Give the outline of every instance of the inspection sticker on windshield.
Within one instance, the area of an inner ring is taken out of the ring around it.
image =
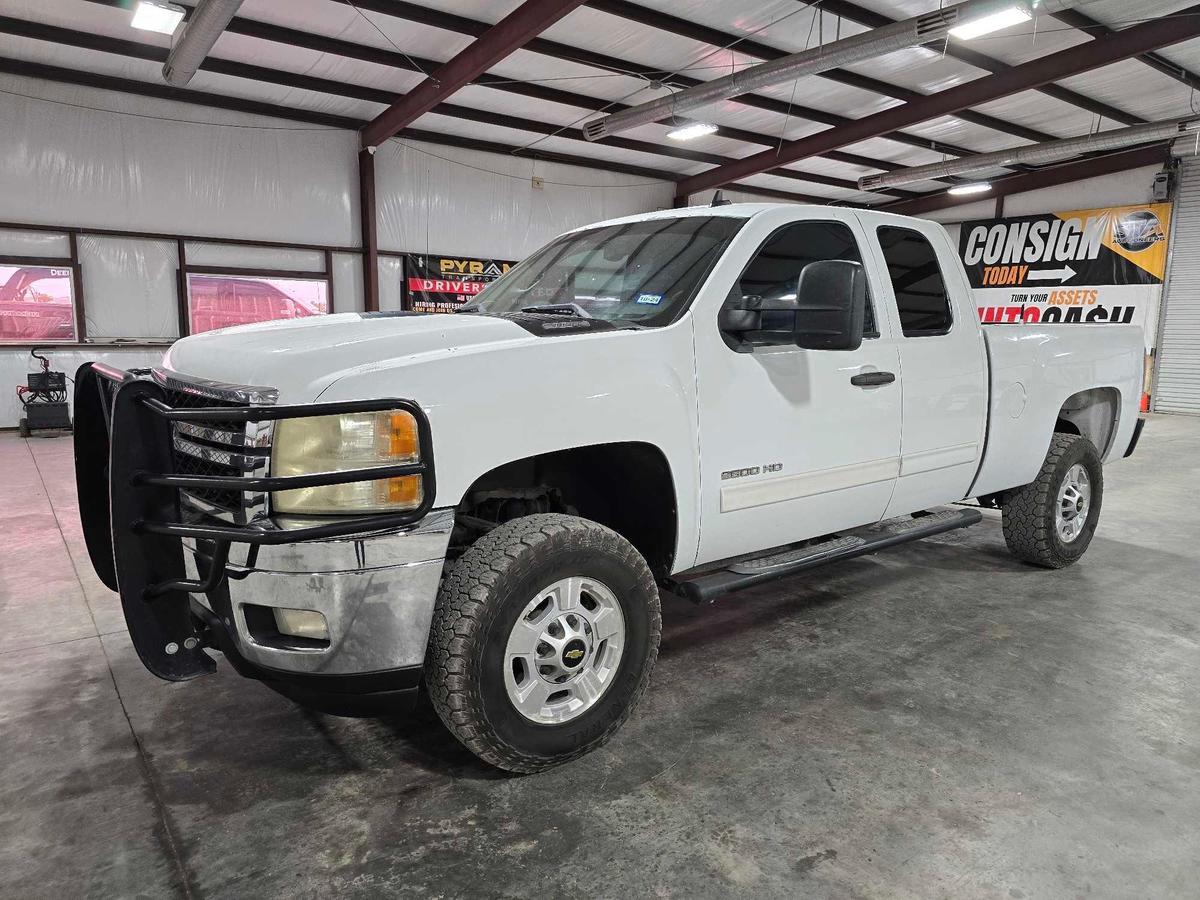
[[[637,296],[636,300],[636,304],[656,305],[660,304],[663,298],[661,294],[642,293]]]

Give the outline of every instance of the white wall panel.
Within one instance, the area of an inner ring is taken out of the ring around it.
[[[70,257],[69,237],[64,233],[54,233],[30,231],[20,231],[9,229],[0,229],[0,255],[60,258],[64,259]]]
[[[633,176],[423,144],[390,142],[376,153],[377,199],[379,214],[379,240],[381,249],[469,255],[519,260],[561,232],[597,221],[671,206],[674,185]],[[544,188],[535,188],[530,181],[533,173],[545,180]]]
[[[354,134],[338,130],[263,129],[255,124],[281,124],[258,117],[242,117],[241,127],[208,124],[212,111],[89,89],[0,75],[0,87],[79,106],[66,106],[0,93],[0,185],[0,220],[89,225],[124,229],[340,245],[356,244],[355,232],[357,188]],[[157,110],[194,121],[178,122],[142,117]],[[105,111],[78,108],[83,105],[104,107]]]
[[[322,252],[296,249],[188,242],[185,247],[188,266],[222,266],[310,272],[324,271],[324,257]]]
[[[178,336],[177,255],[175,242],[166,240],[148,240],[92,236],[80,235],[78,246],[84,288],[87,334],[89,339],[144,338],[174,338]]]
[[[400,257],[379,257],[379,306],[381,311],[390,311],[402,309],[403,291],[403,262]]]
[[[362,311],[364,307],[363,270],[360,254],[334,253],[333,257],[334,312],[345,312]]]

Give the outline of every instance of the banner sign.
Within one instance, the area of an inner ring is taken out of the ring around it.
[[[1001,219],[963,222],[959,236],[959,247],[982,323],[1138,324],[1144,329],[1147,352],[1152,346],[1166,267],[1171,210],[1170,203],[1139,206],[1112,207]]]
[[[451,312],[468,302],[485,287],[510,269],[516,263],[502,260],[405,254],[407,294],[404,309],[422,312]]]

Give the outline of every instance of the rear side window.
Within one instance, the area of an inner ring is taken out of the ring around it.
[[[952,313],[943,275],[934,250],[925,236],[911,229],[886,226],[877,231],[884,254],[897,303],[902,331],[905,337],[916,337],[947,334],[952,327]]]
[[[810,221],[796,223],[782,228],[769,237],[743,272],[729,299],[733,304],[748,296],[757,296],[767,299],[795,299],[799,276],[804,267],[815,261],[842,260],[862,263],[861,252],[853,232],[843,223]],[[864,338],[879,337],[871,300],[868,296],[864,320]],[[783,312],[775,315],[790,316]]]

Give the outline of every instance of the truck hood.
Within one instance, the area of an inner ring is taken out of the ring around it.
[[[490,316],[442,314],[348,313],[233,327],[187,337],[175,343],[164,358],[164,367],[178,373],[225,383],[277,388],[282,402],[310,402],[346,372],[379,363],[406,364],[457,353],[513,347],[540,340],[515,322]]]

